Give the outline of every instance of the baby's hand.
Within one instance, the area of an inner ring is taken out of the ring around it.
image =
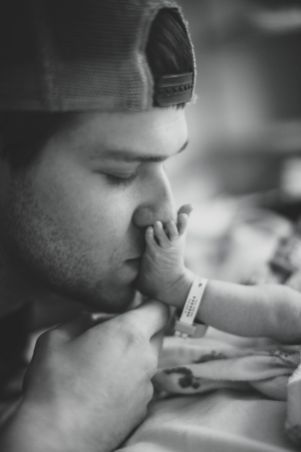
[[[179,211],[177,217],[177,222],[172,220],[163,225],[161,221],[156,221],[154,225],[147,228],[145,234],[146,247],[142,260],[141,270],[138,280],[138,286],[142,293],[148,296],[156,298],[161,301],[172,304],[173,293],[176,288],[178,282],[182,279],[186,272],[184,261],[184,255],[185,233],[187,229],[188,221],[191,210],[191,206],[182,206]]]

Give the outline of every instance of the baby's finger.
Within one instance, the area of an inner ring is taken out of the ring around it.
[[[179,236],[177,227],[175,221],[171,220],[172,221],[167,222],[165,226],[165,229],[168,237],[170,241],[176,240],[175,239]]]
[[[160,246],[163,247],[169,244],[169,240],[164,229],[163,225],[161,221],[156,221],[154,225],[154,234],[155,238]]]
[[[156,245],[156,241],[154,235],[154,230],[152,226],[150,226],[146,228],[145,235],[145,240],[147,245],[151,247],[154,247],[152,246]]]
[[[182,206],[181,206],[178,211],[178,217],[181,214],[187,214],[189,216],[191,213],[193,209],[191,205],[192,204],[186,204]]]
[[[187,214],[181,213],[182,214],[178,215],[178,225],[177,223],[178,229],[178,233],[181,235],[183,235],[187,228],[189,218]]]

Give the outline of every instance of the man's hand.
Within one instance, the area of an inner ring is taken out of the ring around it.
[[[85,315],[68,324],[62,326],[44,334],[38,340],[33,359],[26,377],[24,400],[7,430],[1,451],[26,452],[61,452],[105,452],[114,450],[143,419],[153,394],[151,379],[157,370],[158,355],[162,337],[161,333],[168,319],[168,310],[160,302],[150,302],[101,324],[92,325],[91,316]]]

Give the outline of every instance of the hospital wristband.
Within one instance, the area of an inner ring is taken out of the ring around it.
[[[200,322],[194,323],[197,314],[203,298],[206,286],[208,280],[206,279],[196,277],[194,280],[187,297],[180,317],[178,321],[176,321],[175,328],[175,335],[185,338],[190,337],[202,337],[205,333],[208,326]]]

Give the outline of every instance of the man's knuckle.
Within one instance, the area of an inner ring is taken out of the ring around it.
[[[43,333],[37,338],[35,346],[35,350],[47,350],[48,353],[52,350],[56,349],[58,345],[62,343],[62,341],[66,339],[65,336],[64,332],[61,331],[57,329],[52,329],[54,330],[49,330]]]
[[[35,350],[43,349],[47,349],[51,347],[52,339],[53,341],[52,337],[48,331],[39,335],[39,336],[36,341],[35,346]]]
[[[147,341],[146,340],[145,334],[142,327],[131,319],[125,319],[127,320],[123,322],[122,327],[122,333],[125,340],[130,344],[143,344]]]

